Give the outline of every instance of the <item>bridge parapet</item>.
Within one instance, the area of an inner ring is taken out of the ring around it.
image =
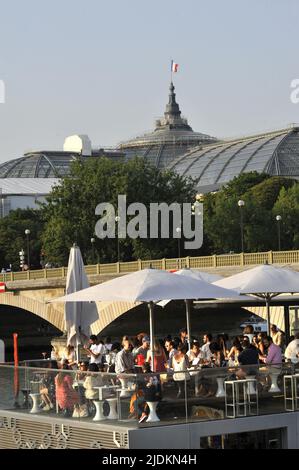
[[[291,251],[272,251],[256,253],[248,253],[228,254],[207,256],[166,259],[152,260],[141,260],[104,264],[89,265],[85,266],[86,273],[90,277],[91,281],[105,278],[109,278],[151,267],[158,269],[163,269],[167,270],[185,268],[190,268],[204,270],[212,270],[232,267],[237,268],[250,267],[264,263],[285,265],[288,264],[299,264],[299,250]],[[21,281],[35,281],[35,285],[38,285],[38,281],[45,285],[55,279],[65,279],[67,275],[67,267],[56,268],[5,273],[0,273],[0,282],[6,282],[8,286],[10,282]]]

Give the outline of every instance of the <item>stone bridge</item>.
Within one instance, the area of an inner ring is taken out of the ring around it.
[[[32,313],[45,320],[50,323],[62,332],[65,330],[64,313],[64,304],[60,303],[49,304],[47,301],[63,295],[65,291],[66,277],[60,277],[54,278],[14,280],[8,280],[6,283],[6,292],[0,294],[0,305],[12,306]],[[115,320],[127,312],[136,307],[136,303],[124,302],[97,302],[97,306],[99,314],[99,319],[92,326],[92,332],[97,334],[102,331]],[[240,266],[220,267],[205,269],[201,269],[202,271],[227,276],[252,268],[254,266]],[[90,285],[94,285],[124,274],[88,275],[89,279]],[[266,318],[263,306],[251,307],[250,310]],[[299,264],[293,263],[291,267],[299,272]],[[280,311],[277,309],[277,319],[276,323],[279,324]]]

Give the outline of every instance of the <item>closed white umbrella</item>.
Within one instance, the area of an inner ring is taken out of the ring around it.
[[[212,284],[222,287],[235,290],[241,294],[250,294],[265,300],[267,309],[268,333],[270,335],[270,302],[272,298],[285,293],[299,293],[299,273],[291,269],[278,267],[271,265],[265,264],[242,272],[215,282]]]
[[[185,276],[177,276],[162,270],[148,269],[144,269],[88,288],[56,299],[53,299],[49,302],[80,302],[103,301],[119,301],[142,302],[148,303],[150,316],[151,357],[154,358],[153,344],[154,336],[153,322],[154,302],[166,299],[178,300],[179,299],[183,300],[203,298],[224,298],[237,296],[236,292],[217,287],[204,281]]]
[[[90,325],[98,319],[98,315],[97,308],[95,303],[75,302],[67,302],[65,305],[65,318],[67,334],[67,344],[75,347],[77,351],[77,360],[78,358],[78,347],[82,340],[83,336],[89,337],[90,333]],[[88,279],[86,274],[80,248],[74,244],[70,251],[68,266],[66,285],[66,294],[71,294],[80,291],[89,287]]]

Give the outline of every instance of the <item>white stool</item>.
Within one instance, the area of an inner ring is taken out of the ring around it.
[[[106,400],[109,404],[110,409],[109,414],[107,417],[107,419],[114,420],[114,419],[118,419],[117,408],[117,398],[107,398]]]
[[[225,378],[223,377],[221,378],[217,378],[217,391],[215,396],[218,397],[225,397],[224,382]]]
[[[128,379],[122,378],[120,378],[121,388],[122,389],[120,393],[120,397],[129,397],[130,395],[130,394],[127,389]]]
[[[255,377],[253,377],[247,376],[247,380],[248,392],[249,395],[255,395],[256,393],[256,381]]]
[[[40,393],[30,393],[29,395],[31,398],[33,402],[33,405],[30,411],[30,413],[37,413],[41,412],[41,409],[39,407],[39,403]]]
[[[96,409],[96,413],[93,419],[93,421],[100,421],[106,419],[106,418],[103,413],[103,401],[99,400],[93,400],[93,404],[94,404]]]
[[[269,375],[271,379],[271,386],[269,390],[270,393],[276,393],[281,391],[279,388],[277,383],[279,375],[280,375],[280,371],[271,371]]]
[[[160,421],[160,420],[156,413],[156,409],[158,404],[158,402],[146,402],[150,410],[149,416],[148,417],[146,421],[147,422],[156,422]]]

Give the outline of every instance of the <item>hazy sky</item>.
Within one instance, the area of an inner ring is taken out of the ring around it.
[[[290,82],[299,76],[299,0],[111,0],[107,1],[97,0],[80,1],[76,0],[0,0],[0,78],[6,85],[6,103],[0,105],[0,162],[15,158],[32,149],[61,149],[65,137],[75,133],[87,133],[95,145],[113,146],[121,141],[153,128],[154,119],[163,114],[168,95],[170,61],[171,57],[181,66],[175,77],[177,100],[194,130],[221,137],[238,136],[287,126],[290,122],[299,122],[299,104],[295,105],[290,102]]]

